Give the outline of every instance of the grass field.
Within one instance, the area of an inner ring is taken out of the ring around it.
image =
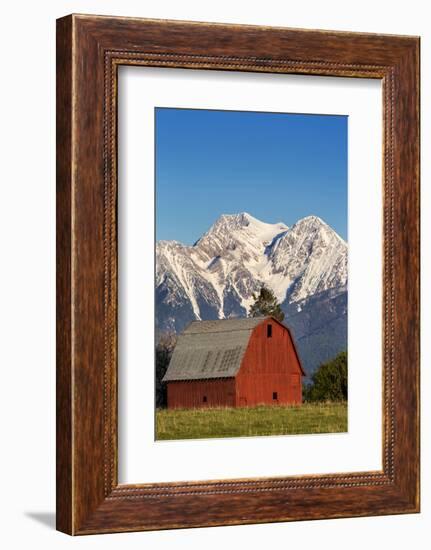
[[[179,409],[173,410],[160,409],[156,411],[156,440],[163,440],[213,438],[275,435],[347,432],[347,403],[307,403],[300,406],[261,406],[250,408]]]

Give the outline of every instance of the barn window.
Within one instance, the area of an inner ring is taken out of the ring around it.
[[[269,324],[267,326],[267,337],[270,338],[272,337],[272,326],[273,325]]]
[[[278,398],[278,392],[273,392],[272,397],[273,400],[277,400]]]
[[[203,398],[203,402],[206,403],[207,401],[207,396],[204,395]]]

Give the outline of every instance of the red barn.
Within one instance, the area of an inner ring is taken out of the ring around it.
[[[167,398],[168,408],[195,408],[224,406],[228,407],[253,406],[260,404],[298,404],[302,402],[302,376],[305,376],[291,333],[287,327],[272,317],[258,317],[254,318],[192,322],[179,337],[163,381],[167,383]]]

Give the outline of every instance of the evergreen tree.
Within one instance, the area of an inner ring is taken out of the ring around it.
[[[249,311],[249,317],[267,316],[271,316],[281,322],[283,321],[285,316],[273,292],[268,288],[263,285],[258,296],[252,294],[255,301],[251,307]]]
[[[304,388],[304,399],[307,401],[343,401],[347,400],[348,391],[347,368],[347,354],[345,351],[340,353],[332,360],[320,366],[312,376],[312,383],[308,386]]]

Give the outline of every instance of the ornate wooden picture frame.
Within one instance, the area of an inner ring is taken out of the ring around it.
[[[57,529],[69,534],[82,534],[390,514],[419,512],[419,37],[368,34],[75,15],[57,20]],[[117,394],[117,70],[120,65],[183,68],[381,79],[383,87],[383,210],[383,412],[382,471],[250,479],[199,481],[123,485],[118,483]]]

